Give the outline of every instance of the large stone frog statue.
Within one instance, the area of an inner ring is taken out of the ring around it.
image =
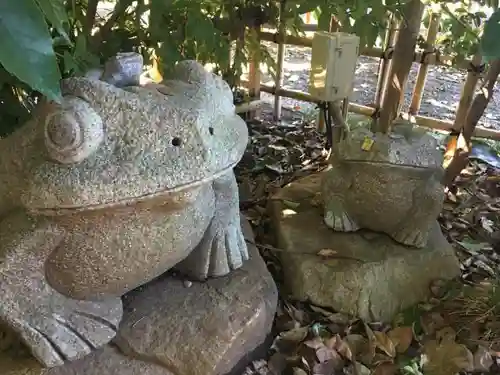
[[[420,248],[427,244],[429,232],[441,211],[444,199],[442,156],[438,141],[432,135],[403,121],[397,121],[391,134],[373,133],[365,126],[359,126],[347,131],[332,153],[330,161],[331,169],[325,173],[322,183],[322,193],[324,204],[324,222],[328,227],[341,232],[351,232],[363,228],[386,233],[399,243]]]
[[[238,191],[233,169],[243,155],[248,139],[247,125],[235,112],[231,89],[221,78],[204,70],[203,66],[193,61],[183,61],[176,66],[172,78],[161,85],[145,86],[120,85],[89,77],[75,77],[62,80],[62,104],[45,103],[40,106],[30,122],[0,142],[0,320],[15,332],[44,366],[53,367],[83,356],[114,338],[122,316],[121,296],[174,267],[189,277],[199,280],[224,275],[240,267],[248,257],[246,244],[240,226]]]

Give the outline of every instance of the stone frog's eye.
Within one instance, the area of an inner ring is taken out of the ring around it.
[[[44,132],[44,141],[49,155],[53,160],[63,164],[79,163],[95,152],[102,142],[104,138],[104,131],[101,117],[94,111],[88,103],[81,99],[76,97],[64,97],[62,106],[56,110],[51,112],[45,117]]]

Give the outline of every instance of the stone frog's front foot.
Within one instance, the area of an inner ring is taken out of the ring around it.
[[[59,366],[70,360],[78,359],[88,354],[93,350],[108,343],[116,334],[117,328],[122,316],[122,306],[120,298],[103,301],[82,301],[71,299],[55,291],[46,281],[44,271],[45,258],[57,245],[64,233],[49,223],[32,219],[23,212],[19,211],[5,218],[0,224],[0,319],[13,329],[27,346],[38,361],[46,367]]]
[[[396,241],[403,244],[419,248],[423,248],[427,244],[430,230],[435,223],[438,216],[441,211],[442,204],[445,197],[444,192],[444,187],[442,181],[443,170],[436,170],[421,188],[416,188],[413,192],[411,206],[409,210],[405,216],[389,234]]]
[[[350,182],[349,175],[339,170],[340,166],[336,166],[328,171],[322,180],[322,187],[321,187],[324,206],[324,222],[326,226],[336,231],[343,232],[352,232],[361,229],[355,221],[348,213],[345,208],[344,196],[350,187]]]
[[[242,232],[240,220],[238,188],[233,169],[229,172],[216,179],[213,183],[213,187],[215,198],[215,212],[210,224],[198,246],[192,251],[188,257],[175,267],[187,276],[197,280],[204,280],[210,277],[217,277],[226,275],[233,270],[240,268],[249,257],[246,242]]]

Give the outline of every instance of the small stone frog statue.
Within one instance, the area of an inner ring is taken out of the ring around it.
[[[43,365],[50,368],[86,355],[113,339],[122,317],[121,296],[175,267],[190,278],[201,280],[225,275],[241,267],[248,256],[246,243],[241,230],[238,191],[233,169],[243,155],[248,141],[248,131],[245,122],[236,114],[231,90],[227,83],[195,61],[184,61],[177,64],[172,78],[159,85],[139,86],[138,80],[142,67],[142,58],[136,54],[120,54],[98,76],[72,77],[61,82],[63,97],[61,104],[44,102],[30,121],[0,143],[0,320],[14,330]]]
[[[330,162],[330,169],[325,173],[322,183],[322,195],[324,203],[324,222],[328,227],[341,232],[351,232],[363,228],[386,233],[399,243],[419,248],[426,246],[429,232],[441,211],[444,199],[442,156],[438,141],[433,136],[409,123],[401,122],[394,124],[394,130],[390,134],[374,133],[364,126],[359,126],[348,131],[339,144],[334,146]]]

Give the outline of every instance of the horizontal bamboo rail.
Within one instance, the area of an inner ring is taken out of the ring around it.
[[[409,117],[408,115],[403,115],[404,118],[420,126],[443,131],[450,131],[453,127],[453,122],[424,116],[417,115]],[[317,103],[317,100],[307,93],[299,91],[286,89],[277,89],[272,86],[261,84],[260,86],[260,90],[271,94],[308,102]],[[477,127],[474,132],[474,136],[480,138],[486,138],[496,140],[500,140],[500,131],[485,128]],[[375,113],[375,108],[350,102],[348,109],[351,112],[367,116],[371,116]],[[241,84],[243,85],[247,85],[248,81],[242,79]]]
[[[288,35],[284,38],[281,38],[277,33],[262,31],[260,33],[260,37],[262,41],[270,41],[278,44],[282,43],[306,47],[312,47],[312,38],[292,35]],[[423,63],[430,65],[446,66],[448,67],[453,66],[452,57],[450,56],[440,54],[438,50],[431,52],[415,52],[414,57],[414,62]],[[385,52],[380,48],[366,48],[362,47],[360,50],[360,55],[377,58],[390,58],[392,53],[391,50]],[[456,68],[463,69],[468,69],[471,64],[471,60],[464,59],[460,64],[455,65]]]

